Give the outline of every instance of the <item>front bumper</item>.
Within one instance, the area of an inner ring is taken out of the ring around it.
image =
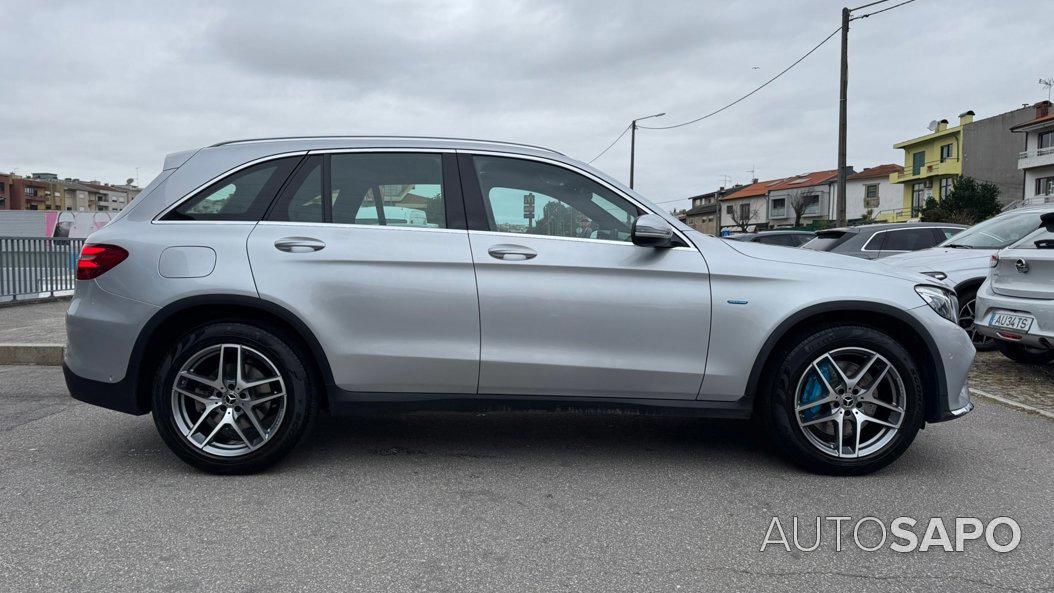
[[[973,409],[967,377],[976,352],[969,334],[956,324],[950,322],[936,313],[926,304],[908,311],[922,324],[932,342],[929,348],[939,356],[938,377],[939,392],[936,399],[928,402],[926,418],[927,422],[941,422],[961,417]]]

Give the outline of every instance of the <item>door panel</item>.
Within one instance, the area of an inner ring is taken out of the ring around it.
[[[328,357],[337,385],[344,390],[374,392],[476,393],[479,363],[479,323],[475,281],[466,231],[276,222],[260,222],[247,241],[254,276],[260,296],[295,311],[314,333]],[[292,242],[308,245],[303,249],[281,249]]]
[[[509,234],[472,232],[470,236],[478,283],[482,337],[479,393],[506,394],[692,399],[698,395],[706,360],[710,311],[709,281],[705,262],[695,249],[655,249],[625,244]],[[508,250],[515,245],[537,254],[529,259],[497,259],[490,251]]]

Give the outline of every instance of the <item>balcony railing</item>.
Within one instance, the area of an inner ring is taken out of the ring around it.
[[[1036,157],[1050,155],[1054,155],[1054,147],[1044,147],[1046,148],[1041,148],[1023,151],[1019,155],[1019,160]]]
[[[942,160],[928,161],[920,166],[918,172],[914,171],[914,165],[912,164],[905,167],[904,171],[897,173],[897,179],[900,180],[918,177],[922,177],[934,175],[958,173],[958,168],[959,158],[955,157],[950,157]],[[948,169],[955,167],[954,172]]]

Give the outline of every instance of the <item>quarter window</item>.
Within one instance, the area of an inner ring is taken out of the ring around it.
[[[163,220],[181,220],[256,221],[260,220],[280,186],[301,157],[292,157],[268,161],[255,165],[233,174],[209,186],[164,216]]]
[[[596,182],[561,167],[533,161],[500,157],[474,156],[473,160],[491,230],[503,232],[565,237],[622,241],[629,242],[632,224],[640,213],[636,206]]]

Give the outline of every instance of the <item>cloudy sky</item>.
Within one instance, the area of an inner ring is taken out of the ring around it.
[[[0,171],[52,171],[64,176],[118,182],[138,174],[143,185],[158,172],[164,153],[235,138],[298,134],[387,134],[463,136],[542,144],[588,162],[634,118],[665,110],[657,125],[689,120],[737,98],[780,71],[839,26],[841,2],[832,0],[685,1],[467,0],[243,2],[63,2],[0,0],[0,65]],[[857,168],[901,160],[892,143],[926,133],[927,122],[974,109],[981,118],[1047,97],[1037,79],[1054,76],[1054,49],[1049,42],[1049,0],[917,0],[899,8],[853,23],[850,44],[849,163]],[[638,134],[637,188],[655,201],[665,202],[714,189],[726,180],[778,177],[836,166],[838,43],[837,36],[794,70],[747,100],[704,122],[668,131],[643,130]],[[629,135],[594,164],[624,180],[628,177]]]

